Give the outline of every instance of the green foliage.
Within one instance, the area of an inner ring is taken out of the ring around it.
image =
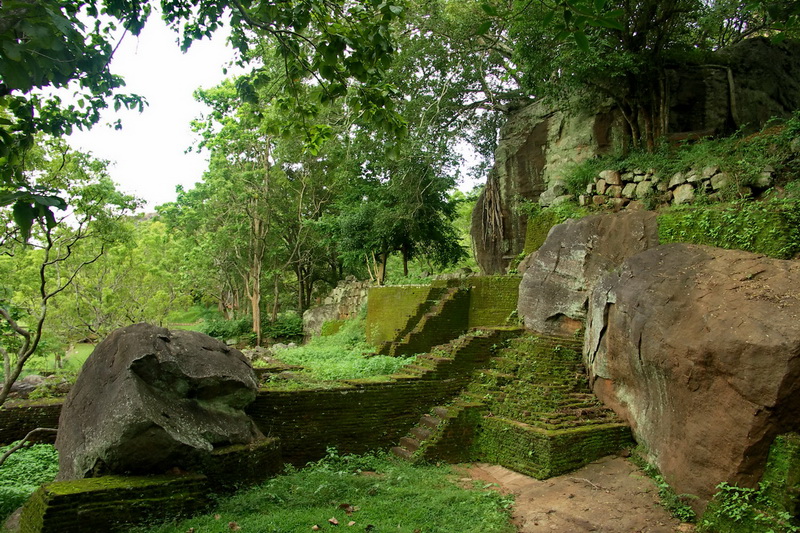
[[[252,320],[249,316],[245,316],[240,318],[227,320],[225,319],[211,319],[203,322],[200,329],[202,333],[219,339],[225,341],[233,339],[237,339],[251,332]]]
[[[266,336],[276,339],[295,339],[303,337],[303,319],[299,314],[293,311],[289,311],[278,315],[277,319],[273,322],[266,322],[263,326],[263,331]]]
[[[569,193],[576,197],[586,193],[587,186],[595,181],[599,172],[605,169],[603,165],[603,160],[598,158],[592,158],[578,164],[571,165],[564,170],[564,178]]]
[[[661,243],[682,242],[708,245],[731,249],[740,249],[783,259],[790,259],[800,252],[800,199],[779,199],[774,197],[764,201],[756,202],[743,200],[730,203],[699,207],[685,206],[675,206],[659,214],[659,238]]]
[[[42,484],[52,481],[58,472],[58,454],[53,446],[44,444],[36,444],[27,448],[21,449],[12,454],[0,468],[0,521],[4,521],[7,516],[21,506],[29,496]],[[0,447],[0,456],[4,453],[17,443],[13,443],[4,447]]]
[[[304,366],[302,376],[316,380],[334,380],[368,378],[392,374],[414,359],[408,358],[374,355],[375,348],[366,343],[365,328],[365,313],[361,313],[357,318],[346,321],[338,331],[332,335],[312,338],[306,345],[291,349],[282,350],[274,354],[276,358],[287,364]]]
[[[718,532],[739,532],[800,533],[800,523],[797,518],[784,510],[775,508],[774,503],[767,497],[768,487],[763,483],[757,488],[740,487],[723,482],[716,487],[718,491],[700,523],[699,531]]]
[[[662,476],[657,467],[647,463],[638,450],[634,450],[632,459],[647,475],[653,479],[658,489],[661,505],[675,517],[683,522],[693,522],[697,519],[696,514],[692,508],[687,502],[688,499],[696,498],[695,496],[686,494],[676,494],[675,492]]]
[[[220,501],[217,507],[205,515],[148,529],[150,533],[183,532],[193,527],[197,531],[222,533],[230,530],[229,522],[234,522],[244,531],[281,532],[310,531],[315,524],[324,530],[337,529],[327,521],[334,517],[345,530],[350,521],[356,522],[353,530],[412,532],[510,533],[514,531],[507,512],[513,500],[496,491],[459,488],[450,467],[418,466],[392,460],[381,454],[355,456],[338,454],[330,449],[328,457],[304,468],[275,478],[259,486]]]

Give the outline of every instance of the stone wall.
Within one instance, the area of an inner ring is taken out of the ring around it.
[[[24,401],[9,403],[0,408],[0,445],[5,445],[25,437],[28,432],[39,427],[46,428],[57,428],[63,399],[56,400]],[[39,439],[43,442],[54,442],[55,434],[48,434]]]
[[[346,280],[341,281],[320,304],[305,311],[303,315],[303,326],[305,335],[321,335],[325,322],[346,320],[356,315],[365,303],[371,282],[365,281],[358,281],[350,275]]]
[[[430,286],[402,286],[372,287],[369,292],[367,318],[367,341],[376,346],[396,341],[412,330],[428,311],[432,310],[436,302],[444,296],[447,288],[459,288],[469,294],[465,301],[468,307],[465,311],[468,316],[466,326],[472,328],[479,327],[500,326],[508,323],[517,306],[518,290],[521,278],[517,276],[472,276],[467,278],[434,280]],[[461,333],[461,321],[457,321],[457,327],[451,331],[440,332],[433,337],[452,339]],[[449,321],[440,321],[440,326],[447,328]]]
[[[407,328],[418,309],[429,297],[432,287],[427,286],[396,286],[374,287],[369,290],[366,326],[366,334],[367,342],[375,346],[395,340],[399,332]]]
[[[467,278],[466,282],[470,287],[470,296],[468,326],[471,328],[503,325],[513,321],[517,306],[519,284],[522,278],[518,276],[479,276]]]
[[[578,198],[580,205],[585,206],[609,207],[616,210],[624,208],[653,208],[660,205],[675,205],[691,203],[699,196],[704,196],[710,201],[718,201],[726,197],[747,197],[767,189],[774,184],[774,170],[771,166],[763,169],[758,180],[754,183],[740,186],[716,165],[702,168],[694,168],[668,176],[659,175],[655,170],[634,169],[620,172],[615,170],[604,170],[587,186],[586,193]]]

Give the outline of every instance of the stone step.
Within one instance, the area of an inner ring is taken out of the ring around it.
[[[433,407],[433,414],[437,417],[441,419],[451,418],[452,416],[449,408],[441,406]]]
[[[434,416],[426,414],[420,418],[420,426],[422,426],[433,429],[437,428],[441,424],[442,420]]]
[[[404,448],[397,446],[391,448],[391,452],[396,456],[401,459],[409,461],[413,461],[413,453],[409,451]]]
[[[420,445],[420,441],[415,438],[411,437],[402,437],[400,440],[400,446],[411,452],[415,452],[419,449]]]
[[[410,430],[410,433],[419,441],[423,441],[428,439],[433,433],[428,428],[417,426]]]

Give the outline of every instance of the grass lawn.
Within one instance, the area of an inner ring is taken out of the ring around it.
[[[457,484],[458,477],[449,466],[412,465],[379,455],[347,456],[332,456],[298,471],[293,471],[219,501],[216,507],[204,515],[134,531],[152,533],[183,532],[223,533],[233,530],[264,533],[293,533],[307,531],[359,531],[411,533],[511,533],[515,530],[509,521],[510,498],[491,490],[464,487]]]

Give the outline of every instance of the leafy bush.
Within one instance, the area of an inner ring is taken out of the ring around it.
[[[380,454],[356,456],[330,453],[328,457],[303,469],[274,478],[261,485],[223,500],[209,514],[149,529],[153,533],[196,531],[221,532],[239,528],[244,531],[281,532],[311,531],[315,524],[325,531],[336,529],[332,522],[338,523],[343,530],[410,533],[417,531],[432,533],[512,533],[515,529],[509,520],[510,498],[492,490],[464,489],[455,484],[451,467],[419,466],[391,460]],[[354,527],[347,527],[352,521]]]
[[[716,486],[718,491],[709,507],[700,524],[700,531],[732,531],[743,532],[800,533],[800,528],[796,518],[784,510],[774,508],[773,504],[766,495],[766,484],[760,484],[758,489],[734,486],[724,482]]]
[[[266,321],[262,326],[262,331],[265,336],[277,339],[296,339],[303,336],[303,319],[298,313],[292,311],[284,313],[280,313],[274,322]]]
[[[58,454],[53,446],[44,444],[37,444],[28,448],[24,448],[12,454],[0,468],[0,522],[24,503],[27,499],[41,484],[53,481],[58,471]],[[0,455],[4,453],[16,443],[0,448]]]
[[[206,334],[224,341],[230,339],[237,339],[242,336],[249,334],[252,330],[252,318],[246,316],[238,319],[227,320],[221,319],[213,319],[205,321],[201,327],[201,331]]]

